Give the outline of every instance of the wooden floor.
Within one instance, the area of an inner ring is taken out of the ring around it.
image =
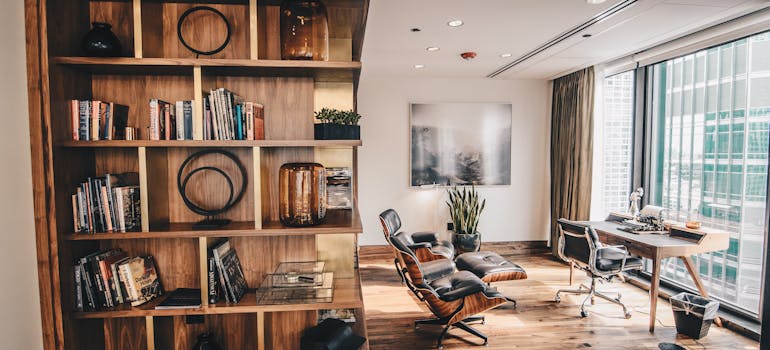
[[[660,342],[676,343],[687,349],[758,349],[758,343],[728,330],[712,326],[707,337],[696,341],[676,334],[670,303],[662,301],[658,303],[658,323],[654,334],[648,332],[649,295],[637,287],[617,282],[601,285],[600,290],[616,290],[621,292],[633,315],[631,319],[624,319],[621,307],[598,299],[596,305],[590,308],[591,315],[586,319],[579,318],[579,307],[582,297],[563,294],[561,304],[553,301],[556,290],[568,287],[568,266],[552,259],[549,254],[507,257],[527,270],[529,279],[494,284],[503,293],[518,300],[518,309],[513,309],[509,303],[486,313],[486,324],[473,326],[490,337],[488,347],[476,347],[472,342],[478,343],[479,339],[457,329],[451,330],[444,343],[446,349],[657,349]],[[382,254],[378,256],[361,256],[361,270],[370,349],[435,349],[435,340],[442,329],[438,326],[422,326],[415,331],[412,320],[431,317],[431,313],[400,282],[391,259]],[[578,276],[574,288],[582,281]]]

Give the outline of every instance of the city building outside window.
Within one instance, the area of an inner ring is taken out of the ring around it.
[[[756,316],[759,312],[768,168],[768,143],[770,132],[770,33],[763,33],[653,65],[648,71],[652,78],[652,139],[649,198],[650,203],[668,208],[669,218],[684,222],[695,217],[706,226],[723,229],[731,233],[729,250],[692,257],[711,296]],[[695,286],[680,259],[668,259],[662,262],[662,278],[689,287]]]

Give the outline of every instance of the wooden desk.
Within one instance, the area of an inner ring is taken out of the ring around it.
[[[658,297],[661,260],[665,258],[676,257],[682,259],[697,288],[702,296],[707,298],[708,294],[693,263],[691,255],[722,250],[729,248],[729,234],[725,232],[705,229],[696,230],[706,235],[699,242],[657,234],[636,234],[619,230],[620,223],[605,221],[596,221],[594,222],[582,222],[592,226],[599,236],[600,241],[608,245],[622,245],[627,247],[628,251],[632,254],[651,259],[653,263],[650,287],[650,310],[649,331],[654,333]]]

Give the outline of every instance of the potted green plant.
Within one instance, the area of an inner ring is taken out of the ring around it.
[[[356,140],[360,139],[360,126],[357,124],[361,117],[358,113],[352,110],[345,111],[336,109],[325,108],[315,112],[315,118],[320,122],[314,125],[315,140],[332,140],[349,139]]]
[[[447,202],[451,218],[454,233],[453,238],[453,242],[458,253],[478,251],[481,243],[480,234],[477,230],[481,214],[485,207],[486,199],[479,201],[479,194],[473,186],[469,189],[466,186],[459,190],[456,186],[447,190],[449,198]]]

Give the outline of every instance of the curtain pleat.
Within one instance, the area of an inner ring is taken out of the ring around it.
[[[557,219],[562,218],[573,220],[588,220],[590,213],[592,174],[592,166],[594,71],[592,66],[554,80],[553,85],[551,133],[551,232],[552,252],[556,255],[558,238]]]

